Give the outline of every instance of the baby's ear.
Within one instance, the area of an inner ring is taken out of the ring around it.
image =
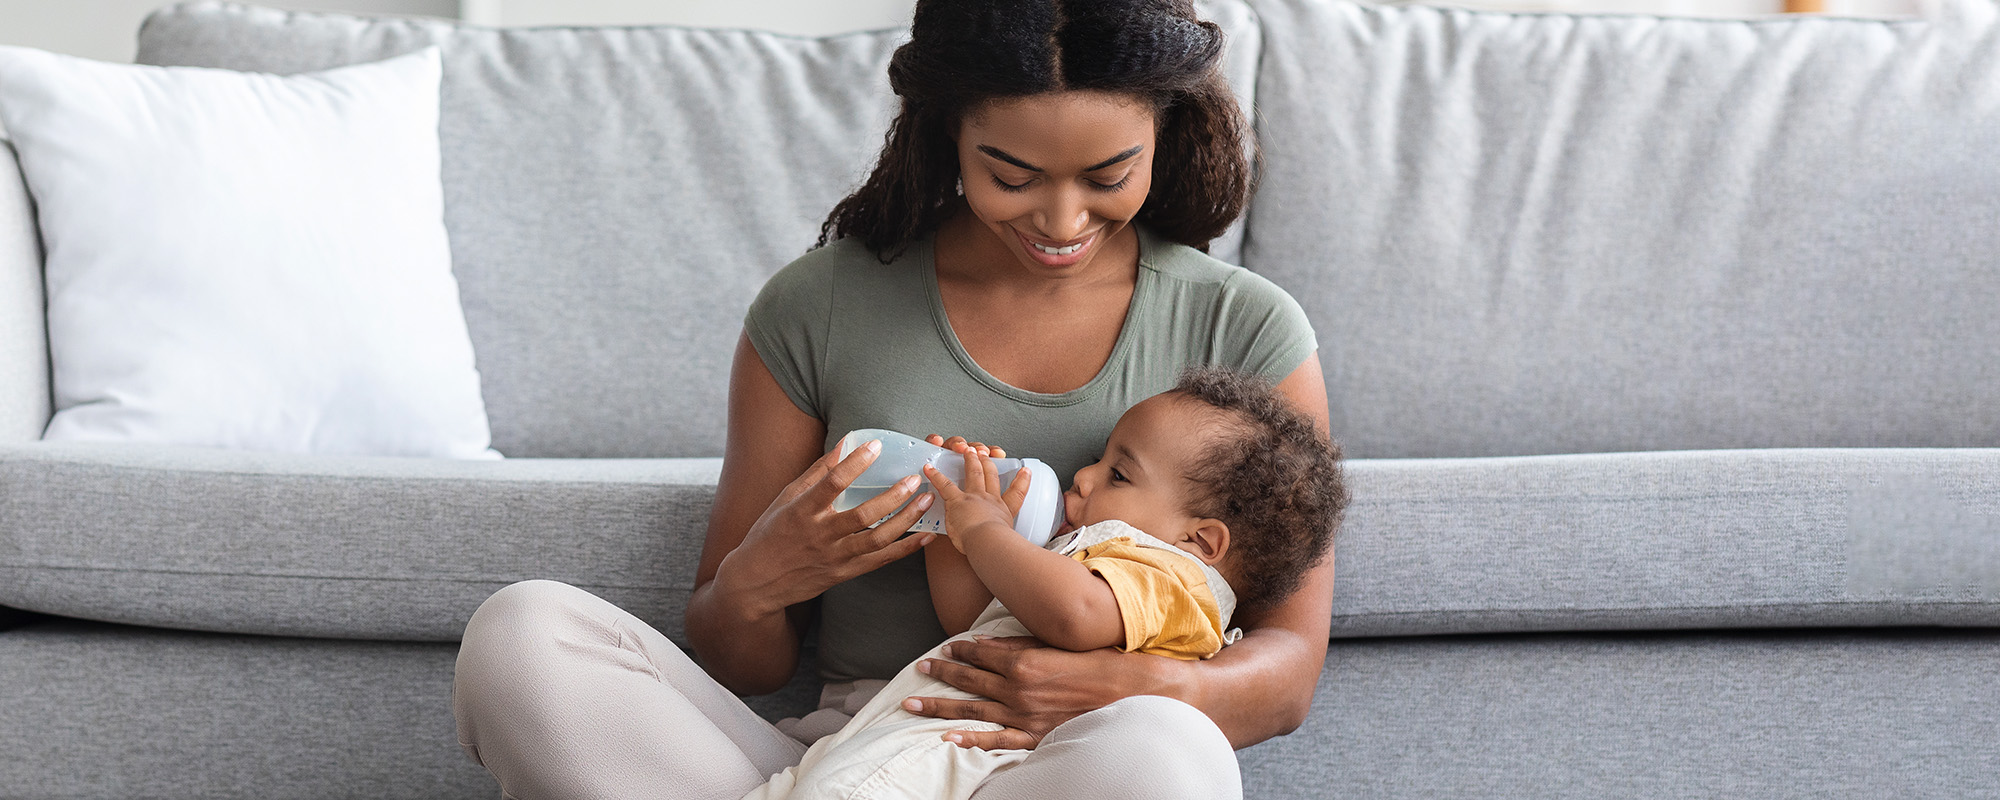
[[[1213,566],[1221,561],[1230,544],[1230,532],[1227,525],[1218,519],[1204,518],[1195,521],[1190,537],[1202,561]]]

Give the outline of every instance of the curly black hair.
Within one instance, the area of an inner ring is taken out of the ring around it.
[[[1260,378],[1225,368],[1206,367],[1187,370],[1170,394],[1227,412],[1205,431],[1207,454],[1184,476],[1198,488],[1187,509],[1193,515],[1221,520],[1230,529],[1229,558],[1235,566],[1239,607],[1269,609],[1299,589],[1305,573],[1326,558],[1349,500],[1339,446]]]
[[[1244,146],[1250,134],[1234,96],[1219,71],[1224,35],[1215,23],[1198,19],[1190,0],[918,0],[909,41],[894,52],[889,68],[890,85],[902,102],[872,173],[861,187],[837,204],[823,224],[818,245],[854,235],[886,262],[916,240],[936,230],[954,208],[960,168],[952,132],[965,115],[986,101],[1068,90],[1097,90],[1128,94],[1148,102],[1156,112],[1158,127],[1151,190],[1135,219],[1168,240],[1203,250],[1241,214],[1250,192],[1252,168]]]

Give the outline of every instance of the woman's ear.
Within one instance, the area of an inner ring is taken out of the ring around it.
[[[1230,541],[1230,533],[1227,525],[1220,520],[1209,518],[1196,520],[1195,526],[1189,538],[1203,562],[1212,565],[1219,563],[1228,549]]]

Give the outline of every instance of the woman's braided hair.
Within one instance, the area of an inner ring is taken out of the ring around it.
[[[823,225],[818,244],[853,235],[886,261],[941,225],[955,199],[960,169],[952,132],[965,115],[986,101],[1068,90],[1097,90],[1130,94],[1155,109],[1158,132],[1150,193],[1135,219],[1166,239],[1203,250],[1241,214],[1250,190],[1251,168],[1244,146],[1248,133],[1235,98],[1219,72],[1224,36],[1216,24],[1198,19],[1189,0],[918,0],[909,41],[897,49],[888,68],[891,88],[903,101],[872,173],[862,187],[836,205]]]
[[[1262,379],[1228,369],[1209,367],[1188,370],[1170,394],[1224,411],[1206,432],[1207,450],[1185,477],[1197,488],[1187,510],[1191,515],[1222,520],[1230,529],[1229,559],[1237,566],[1239,586],[1234,586],[1240,606],[1269,608],[1298,590],[1305,573],[1327,556],[1349,499],[1338,447]]]

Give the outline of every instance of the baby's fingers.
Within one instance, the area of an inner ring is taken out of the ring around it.
[[[1032,471],[1024,467],[1016,472],[1013,480],[1002,495],[1002,500],[1011,512],[1018,515],[1027,495],[1032,476]]]
[[[949,501],[956,500],[964,495],[962,490],[940,471],[927,464],[923,468],[923,473],[935,489],[940,498]]]

